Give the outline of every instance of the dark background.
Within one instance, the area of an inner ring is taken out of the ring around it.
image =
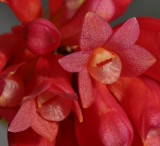
[[[113,22],[111,24],[114,26],[119,23],[124,21],[132,17],[146,16],[150,16],[158,18],[160,18],[160,0],[133,0],[133,1],[130,5],[126,12],[123,15]],[[20,24],[20,22],[16,17],[11,10],[6,4],[2,3],[0,3],[0,34],[2,34],[6,32],[10,32],[10,28],[15,25],[18,24]],[[1,121],[0,124],[0,146],[6,146],[8,145],[7,140],[7,125],[5,122]],[[47,0],[42,0],[42,2],[44,6],[45,9],[47,9]]]

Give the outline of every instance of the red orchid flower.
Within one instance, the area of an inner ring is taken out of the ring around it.
[[[80,40],[80,47],[81,51],[68,55],[59,60],[59,62],[63,68],[69,72],[79,72],[78,80],[79,82],[79,92],[83,107],[87,108],[94,102],[95,98],[93,94],[93,87],[92,82],[90,76],[94,79],[106,84],[110,84],[114,82],[121,76],[136,76],[141,74],[147,70],[150,66],[154,64],[156,60],[147,50],[140,46],[134,44],[138,38],[139,34],[139,27],[136,19],[134,18],[130,19],[120,27],[117,31],[113,33],[112,29],[108,23],[103,19],[97,15],[91,12],[86,15],[84,22]]]
[[[30,1],[26,0],[0,0],[0,2],[4,2],[13,10],[15,14],[20,20],[20,21],[24,22],[28,22],[40,17],[41,17],[42,13],[42,8],[41,1],[39,0],[28,0]]]
[[[20,109],[15,117],[11,123],[8,131],[15,132],[20,132],[25,130],[30,127],[37,133],[51,141],[54,141],[58,132],[59,122],[65,119],[70,113],[72,109],[75,111],[80,121],[83,121],[80,108],[77,101],[77,96],[71,87],[68,74],[62,69],[58,63],[59,56],[51,54],[47,56],[41,57],[37,60],[34,72],[27,85],[26,86],[28,95],[23,98],[23,103]]]
[[[85,146],[91,145],[94,146],[109,145],[107,146],[118,145],[131,145],[133,136],[133,132],[132,127],[126,115],[120,106],[116,102],[104,84],[97,82],[94,89],[97,93],[98,97],[93,105],[87,109],[83,110],[84,122],[81,123],[73,117],[71,113],[65,120],[61,121],[59,127],[58,134],[53,142],[50,142],[36,129],[35,135],[33,131],[34,130],[29,129],[19,133],[13,133],[9,132],[9,142],[12,146],[12,144],[22,144],[25,142],[24,135],[29,139],[29,144],[37,144],[45,142],[48,142],[48,145],[57,145],[76,146],[80,145]],[[34,124],[36,120],[34,116],[31,117],[31,112],[33,115],[33,110],[30,106],[30,109],[23,111],[23,121],[25,119],[25,123],[23,122],[23,129],[28,123],[35,130],[36,123]],[[40,135],[34,140],[30,139],[30,134],[33,134],[36,136],[36,133],[39,133]],[[22,128],[22,123],[15,123],[11,123],[11,127],[14,128],[12,124],[17,124],[21,126],[15,128]],[[46,125],[39,125],[41,121],[39,121],[38,126],[45,128]],[[40,139],[41,140],[35,143],[36,139]],[[31,106],[31,102],[27,104]],[[43,130],[49,130],[48,128]],[[32,123],[31,121],[30,117],[32,119]],[[55,132],[57,132],[55,128]],[[40,136],[41,134],[43,138]],[[19,139],[22,138],[22,140]]]
[[[65,45],[77,45],[78,43],[81,30],[83,22],[83,20],[87,12],[94,12],[100,16],[108,21],[110,21],[116,18],[122,14],[126,9],[131,2],[133,0],[122,0],[124,1],[118,0],[49,0],[49,4],[50,16],[51,21],[59,28],[60,28],[60,32],[62,33],[62,43]],[[73,30],[74,27],[74,32]]]
[[[114,95],[118,100],[128,115],[131,119],[136,128],[136,129],[141,137],[140,141],[142,141],[144,145],[156,145],[160,143],[160,126],[159,128],[160,122],[160,87],[158,83],[151,79],[147,77],[137,78],[133,77],[135,78],[121,78],[115,83],[109,86],[110,89]]]

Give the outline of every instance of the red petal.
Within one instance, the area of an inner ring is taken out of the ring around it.
[[[131,0],[122,0],[124,1],[118,0],[110,0],[110,5],[108,7],[110,8],[113,4],[114,9],[115,9],[113,14],[113,12],[110,14],[108,14],[112,16],[110,19],[112,20],[118,17],[124,13],[128,7],[128,5],[133,1]],[[108,3],[108,0],[107,1]]]
[[[27,29],[27,33],[24,40],[26,43],[27,47],[29,50],[37,55],[42,55],[47,54],[51,52],[57,48],[59,46],[60,42],[60,34],[57,28],[49,21],[45,19],[39,18],[41,19],[37,19],[28,24]]]
[[[25,0],[4,0],[4,2],[6,2],[11,8],[14,12],[17,17],[23,22],[28,22],[33,20],[39,17],[41,17],[42,9],[41,1],[39,0],[29,0],[31,1]]]
[[[58,134],[56,140],[56,145],[59,146],[78,146],[78,145],[75,132],[74,121],[74,117],[69,116],[69,117],[60,123],[60,126]]]
[[[158,87],[160,90],[160,86],[157,83],[152,80],[148,78],[143,78],[143,80],[138,78],[120,78],[120,80],[114,84],[110,86],[110,88],[113,93],[119,101],[132,120],[136,127],[136,128],[141,136],[142,140],[143,140],[144,144],[153,142],[157,143],[153,140],[158,140],[160,135],[159,136],[160,114],[160,104],[159,92]]]
[[[156,79],[160,81],[160,67],[159,69],[160,63],[160,55],[159,57],[160,51],[160,43],[159,45],[160,39],[159,33],[160,31],[160,20],[155,18],[147,17],[142,17],[137,19],[139,23],[140,27],[140,35],[138,40],[137,43],[138,44],[142,46],[152,53],[156,58],[157,60],[155,64],[147,71],[147,74]]]
[[[18,112],[18,108],[0,108],[0,113],[1,117],[2,117],[8,121],[10,123],[13,119],[17,113]]]
[[[86,108],[87,108],[95,101],[95,97],[93,92],[93,88],[92,84],[91,79],[88,73],[87,68],[84,68],[83,70],[79,72],[78,80],[79,92],[82,104],[83,107]]]
[[[66,56],[60,59],[59,62],[60,64],[63,68],[64,69],[69,72],[79,72],[86,66],[87,66],[88,61],[89,61],[90,56],[92,52],[90,51],[79,51],[81,52],[77,52]]]
[[[54,141],[57,135],[59,126],[59,123],[55,122],[50,122],[42,118],[39,114],[35,112],[34,114],[34,118],[32,119],[31,126],[35,132],[46,138],[51,141]]]
[[[9,132],[8,135],[8,141],[10,146],[27,146],[25,145],[32,146],[53,146],[55,145],[55,141],[51,142],[48,140],[44,138],[36,133],[30,128],[22,132],[15,133]]]
[[[24,97],[24,101],[26,101],[30,99],[34,98],[48,89],[51,85],[51,83],[49,79],[50,69],[51,71],[51,65],[52,65],[48,60],[48,59],[44,57],[40,57],[37,61],[35,66],[34,73],[28,82],[26,87],[28,88],[28,93],[27,93],[28,95]]]
[[[130,19],[123,24],[113,35],[111,39],[110,38],[109,42],[106,43],[106,48],[108,45],[114,47],[112,48],[119,46],[125,46],[129,47],[133,45],[136,41],[138,39],[139,33],[139,26],[137,21],[136,18],[132,18]]]
[[[112,145],[118,146],[127,145],[131,145],[132,141],[131,131],[129,131],[129,129],[128,125],[127,125],[122,117],[122,116],[119,115],[119,113],[109,112],[102,116],[100,120],[99,133],[101,138],[104,145],[109,146],[114,146]]]
[[[49,0],[49,10],[50,18],[55,25],[59,27],[63,26],[65,24],[73,18],[81,5],[83,4],[83,0],[73,0],[75,1],[71,0]],[[56,6],[55,4],[56,2]]]
[[[7,34],[0,35],[0,71],[4,68],[9,58],[17,51],[22,48],[23,48],[23,46],[20,41],[14,34],[10,33],[5,33]]]
[[[156,61],[155,57],[153,56],[146,50],[143,47],[136,45],[128,47],[121,47],[117,48],[120,50],[115,50],[113,49],[120,58],[120,59],[122,63],[122,76],[137,76],[143,73],[153,65]]]
[[[79,122],[83,122],[83,117],[81,109],[78,101],[73,101],[73,108],[75,111],[78,118]]]
[[[67,99],[72,100],[77,100],[78,98],[76,93],[71,93],[73,92],[69,93],[66,93],[62,90],[61,89],[54,86],[53,86],[47,90],[49,92],[55,95],[56,95],[67,98]]]
[[[31,126],[31,124],[34,120],[33,121],[33,116],[36,109],[36,105],[35,105],[34,101],[30,100],[32,101],[29,101],[23,104],[13,120],[10,125],[8,131],[13,132],[18,132],[23,131],[27,129]]]
[[[2,94],[1,95],[0,102],[0,106],[3,107],[14,107],[18,105],[20,105],[21,101],[24,96],[24,87],[22,79],[16,75],[13,75],[5,79],[5,86]]]
[[[5,88],[5,84],[6,84],[5,80],[0,80],[0,96],[1,96]]]
[[[25,98],[28,99],[33,98],[35,97],[43,92],[48,89],[48,91],[52,92],[58,95],[72,99],[77,99],[77,96],[71,86],[70,79],[70,75],[61,68],[58,62],[58,60],[60,57],[61,56],[52,54],[44,57],[40,57],[38,60],[36,65],[34,74],[31,79],[32,82],[33,83],[29,83],[28,81],[28,87],[31,88],[31,92],[30,90],[29,93],[28,97]],[[35,80],[34,83],[32,80]]]
[[[8,130],[11,132],[18,132],[23,131],[29,128],[30,127],[32,127],[32,129],[42,136],[52,141],[54,140],[57,134],[58,130],[59,124],[55,122],[50,122],[40,117],[36,111],[36,105],[34,100],[31,100],[23,104],[19,111],[11,123]]]
[[[108,39],[111,35],[112,33],[112,29],[110,25],[103,19],[94,13],[89,12],[89,13],[86,14],[84,21],[81,35],[80,40],[80,46],[81,50],[92,50],[99,47],[103,46]]]
[[[97,108],[96,110],[94,105],[93,103],[90,107],[84,110],[82,108],[83,112],[84,121],[81,124],[77,119],[75,122],[76,135],[78,143],[81,146],[104,146],[104,145],[100,139],[98,131],[99,122],[99,118]]]
[[[21,101],[23,96],[24,96],[24,87],[23,82],[21,76],[17,76],[18,74],[17,70],[21,68],[19,67],[22,67],[23,63],[21,63],[7,67],[4,71],[0,73],[0,79],[1,85],[0,90],[1,88],[0,94],[1,98],[0,99],[0,103],[1,107],[13,107],[19,105]]]
[[[71,111],[72,105],[72,101],[67,99],[63,97],[57,96],[52,95],[52,98],[44,103],[45,104],[40,105],[39,109],[38,107],[38,112],[39,112],[41,116],[47,120],[52,121],[61,121],[65,119],[69,114]],[[41,98],[45,98],[45,96],[41,95]]]
[[[49,61],[52,62],[52,66],[51,77],[52,84],[53,86],[59,88],[62,92],[63,90],[63,93],[71,94],[73,93],[74,95],[74,91],[72,87],[71,86],[71,74],[66,72],[60,65],[58,62],[58,61],[60,58],[60,56],[58,55],[49,55],[51,56],[47,58],[50,58]]]
[[[23,98],[23,102],[28,102],[26,101],[30,100],[34,98],[45,91],[50,87],[50,84],[49,84],[45,82],[39,82],[41,83],[37,83],[36,82],[35,87],[30,94],[26,96]]]
[[[5,78],[9,77],[17,72],[17,70],[24,64],[22,61],[21,63],[15,64],[11,66],[9,66],[2,72],[0,72],[0,80],[4,80]]]

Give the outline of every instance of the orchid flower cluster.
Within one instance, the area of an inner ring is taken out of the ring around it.
[[[160,146],[160,42],[160,20],[155,18],[147,17],[135,18],[131,18],[122,24],[112,28],[109,23],[111,21],[122,15],[132,0],[49,0],[49,13],[47,17],[42,17],[42,5],[40,0],[0,0],[8,5],[22,23],[12,27],[11,32],[0,35],[0,118],[3,118],[9,122],[8,133],[8,142],[10,146]]]

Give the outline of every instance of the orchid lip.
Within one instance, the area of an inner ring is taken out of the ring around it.
[[[94,49],[94,50],[89,61],[88,66],[88,70],[91,76],[95,79],[103,83],[107,84],[111,84],[118,80],[119,77],[121,73],[121,69],[122,67],[121,62],[119,58],[115,53],[110,51],[110,50],[101,47]]]

